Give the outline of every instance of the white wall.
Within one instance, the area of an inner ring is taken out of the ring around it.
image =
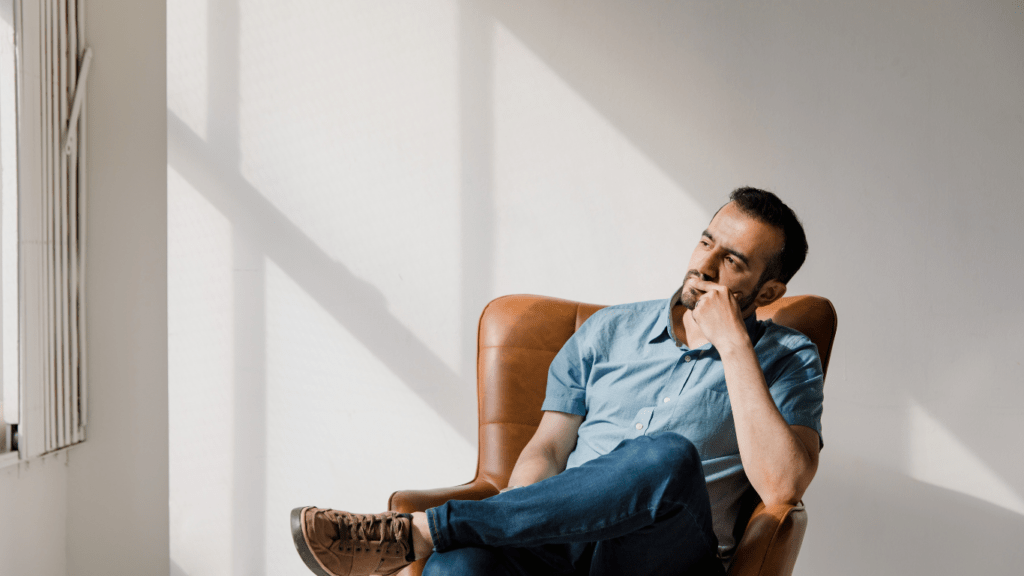
[[[0,561],[3,575],[62,576],[68,574],[66,554],[67,490],[67,453],[49,455],[21,464],[0,469]]]
[[[54,576],[101,576],[169,573],[167,410],[167,363],[166,70],[165,5],[161,2],[136,2],[129,0],[86,0],[87,41],[94,51],[86,109],[89,172],[88,188],[86,300],[90,415],[86,442],[61,453],[0,470],[0,569],[11,568],[11,575]]]
[[[747,184],[774,189],[798,211],[808,230],[812,253],[789,291],[828,295],[840,313],[839,331],[828,377],[822,466],[806,498],[812,518],[797,574],[1010,573],[1024,558],[1024,468],[1015,445],[1024,432],[1019,299],[1024,130],[1019,94],[1024,93],[1024,14],[1008,1],[699,3],[524,1],[373,2],[181,0],[168,9],[168,150],[171,574],[306,574],[288,539],[288,509],[309,504],[370,511],[382,508],[391,490],[466,482],[475,465],[474,343],[477,314],[491,297],[525,291],[605,303],[667,297],[678,284],[697,235],[732,188]]]

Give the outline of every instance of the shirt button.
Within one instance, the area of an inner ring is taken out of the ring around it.
[[[685,362],[687,362],[691,361],[691,357],[689,356],[685,356],[684,359]]]
[[[663,400],[664,403],[667,403],[671,401],[671,398],[669,397],[665,397]]]
[[[637,423],[634,427],[638,430],[642,430],[644,426],[642,423]]]

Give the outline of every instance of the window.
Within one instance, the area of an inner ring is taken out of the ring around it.
[[[12,225],[10,215],[16,212],[16,206],[12,208],[8,203],[9,196],[15,196],[17,188],[17,171],[15,74],[14,25],[13,0],[0,0],[0,464],[16,444],[13,433],[18,421],[18,391],[16,374],[13,383],[6,370],[16,366],[16,362],[3,362],[9,351],[7,345],[16,340],[16,333],[12,335],[7,328],[11,315],[5,296],[11,293],[12,288],[16,291],[16,284],[12,287],[10,280],[11,264],[8,248],[10,248],[12,231],[16,242],[16,222]]]
[[[58,450],[84,440],[86,411],[83,298],[85,161],[83,103],[91,53],[84,47],[82,0],[0,0],[0,388],[0,435],[0,465]]]

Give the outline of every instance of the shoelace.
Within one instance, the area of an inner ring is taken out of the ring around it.
[[[410,539],[406,523],[391,515],[352,515],[347,518],[343,516],[338,518],[339,531],[343,533],[347,531],[351,542],[375,542],[379,545],[392,542],[397,543],[404,555],[409,553]]]

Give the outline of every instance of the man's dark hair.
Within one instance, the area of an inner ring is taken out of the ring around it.
[[[744,187],[735,190],[730,195],[730,201],[735,202],[743,213],[763,223],[780,229],[783,233],[783,248],[768,261],[767,266],[760,279],[760,284],[774,278],[786,285],[800,268],[805,260],[808,249],[806,237],[802,226],[794,212],[773,193],[756,188]]]

